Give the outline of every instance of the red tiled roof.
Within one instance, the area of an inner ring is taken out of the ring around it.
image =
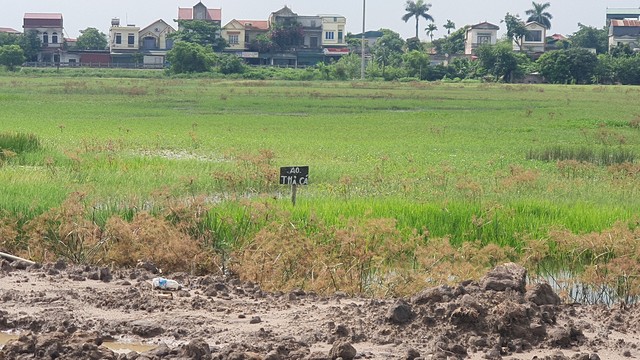
[[[254,29],[263,30],[267,30],[269,29],[269,25],[268,21],[264,20],[236,20],[245,27],[249,27]]]
[[[25,13],[24,18],[25,19],[37,19],[56,20],[62,20],[63,18],[62,14],[60,13]]]
[[[636,20],[630,19],[628,20],[611,20],[611,25],[615,27],[640,27],[640,20]]]
[[[193,8],[178,8],[178,20],[193,20]],[[222,13],[221,9],[207,9],[207,20],[220,21],[222,17],[221,14]]]
[[[18,34],[20,33],[20,32],[12,28],[4,27],[0,27],[0,33]]]
[[[566,40],[566,37],[564,35],[560,34],[555,34],[551,35],[551,38],[555,40]]]

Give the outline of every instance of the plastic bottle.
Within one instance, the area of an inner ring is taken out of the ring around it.
[[[152,279],[152,285],[154,289],[171,290],[180,290],[182,287],[177,281],[164,278],[160,277],[157,277]]]

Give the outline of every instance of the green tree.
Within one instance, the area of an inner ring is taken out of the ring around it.
[[[447,37],[439,39],[433,40],[432,43],[437,53],[442,54],[447,54],[451,55],[464,53],[465,45],[465,39],[467,28],[466,26],[455,31]]]
[[[384,78],[387,65],[388,66],[399,66],[402,60],[403,48],[405,43],[398,33],[388,29],[381,29],[383,36],[378,39],[372,47],[371,51],[375,62],[381,66],[382,70],[382,75]]]
[[[249,50],[253,51],[262,52],[267,52],[274,48],[274,46],[273,42],[267,34],[258,34],[254,40],[252,40],[249,46]]]
[[[212,22],[201,20],[178,20],[179,26],[181,30],[172,33],[167,36],[172,39],[174,39],[176,43],[181,41],[198,44],[202,46],[210,48],[215,51],[222,51],[227,46],[227,42],[219,36],[220,31],[220,27],[216,24]]]
[[[297,47],[303,43],[304,37],[304,30],[302,25],[298,23],[287,23],[281,24],[274,25],[270,31],[270,38],[275,48],[279,50],[288,50]]]
[[[423,51],[424,47],[421,41],[417,38],[410,38],[405,41],[406,46],[406,50],[407,52],[415,50],[419,51]]]
[[[5,45],[0,47],[0,65],[4,65],[9,71],[14,71],[17,66],[19,66],[25,62],[24,50],[18,45]]]
[[[407,0],[405,5],[405,9],[406,13],[402,16],[402,20],[406,22],[413,17],[415,17],[416,24],[415,25],[415,37],[419,37],[419,22],[420,18],[424,18],[425,20],[434,21],[433,17],[428,13],[428,12],[432,4],[425,3],[424,0],[419,0],[415,1],[411,0]]]
[[[338,61],[331,65],[330,64],[331,75],[336,78],[341,80],[356,79],[360,77],[361,59],[359,55],[354,53],[352,53],[341,57]]]
[[[107,48],[108,42],[106,35],[95,28],[90,27],[80,31],[81,35],[77,39],[76,47],[81,50],[103,50]]]
[[[608,52],[608,30],[605,28],[600,29],[578,23],[579,30],[574,33],[569,38],[572,47],[592,48],[596,50],[598,54],[603,54]]]
[[[451,34],[451,30],[454,30],[456,26],[454,22],[448,19],[446,23],[446,24],[443,25],[444,28],[447,29],[447,35],[449,35]]]
[[[626,85],[640,85],[640,55],[635,55],[624,57],[614,58],[614,69],[616,81]]]
[[[433,43],[434,32],[438,30],[438,28],[434,23],[430,23],[425,29],[425,30],[427,34],[430,38]]]
[[[417,78],[423,80],[427,73],[427,70],[430,65],[429,57],[425,52],[414,50],[407,53],[403,54],[402,58],[403,62],[403,66],[406,72],[407,76]]]
[[[199,44],[185,41],[181,41],[174,44],[173,48],[167,53],[167,59],[171,65],[170,70],[174,73],[183,73],[206,72],[210,71],[215,61],[215,55],[212,49]]]
[[[524,22],[520,19],[518,15],[512,15],[509,13],[507,13],[503,21],[507,28],[507,38],[512,41],[516,42],[521,52],[523,47],[523,40],[528,31],[525,26]]]
[[[551,22],[550,20],[554,17],[550,13],[546,11],[551,5],[549,2],[543,3],[538,3],[532,2],[533,8],[525,11],[526,15],[530,15],[527,20],[528,22],[534,21],[540,23],[548,29],[552,28],[551,27]]]
[[[545,53],[537,60],[541,73],[547,81],[554,83],[573,83],[584,84],[591,83],[597,74],[598,60],[597,56],[589,50],[581,48],[574,48],[566,50],[556,50]]]
[[[494,76],[496,81],[500,80],[506,82],[512,82],[523,75],[525,69],[529,64],[529,59],[525,54],[514,52],[510,41],[502,41],[495,45],[481,45],[476,51],[479,63],[486,72]]]
[[[235,55],[229,54],[221,54],[217,59],[217,68],[220,73],[225,74],[238,74],[242,73],[246,70],[246,66],[243,59]]]

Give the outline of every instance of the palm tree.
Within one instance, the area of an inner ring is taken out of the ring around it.
[[[551,25],[550,19],[554,18],[550,13],[545,11],[551,6],[549,2],[544,3],[538,3],[532,2],[533,8],[526,11],[526,15],[530,15],[527,21],[536,21],[544,26],[548,29],[550,29]]]
[[[434,32],[438,29],[437,27],[434,23],[430,23],[425,29],[426,32],[429,37],[430,35],[431,41],[433,41]]]
[[[416,38],[418,38],[419,20],[421,17],[427,20],[434,21],[433,17],[427,13],[431,6],[431,4],[423,2],[425,0],[419,0],[415,1],[411,0],[407,0],[405,7],[406,14],[402,18],[406,23],[410,18],[415,17],[416,21]]]
[[[447,23],[444,25],[443,26],[446,30],[447,28],[447,34],[450,35],[451,31],[452,30],[456,28],[455,23],[450,20],[447,20]]]

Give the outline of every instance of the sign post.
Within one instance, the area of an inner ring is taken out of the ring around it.
[[[296,202],[297,190],[297,185],[308,185],[309,166],[293,166],[289,167],[280,167],[280,185],[291,185],[292,193],[292,203],[295,207]]]

